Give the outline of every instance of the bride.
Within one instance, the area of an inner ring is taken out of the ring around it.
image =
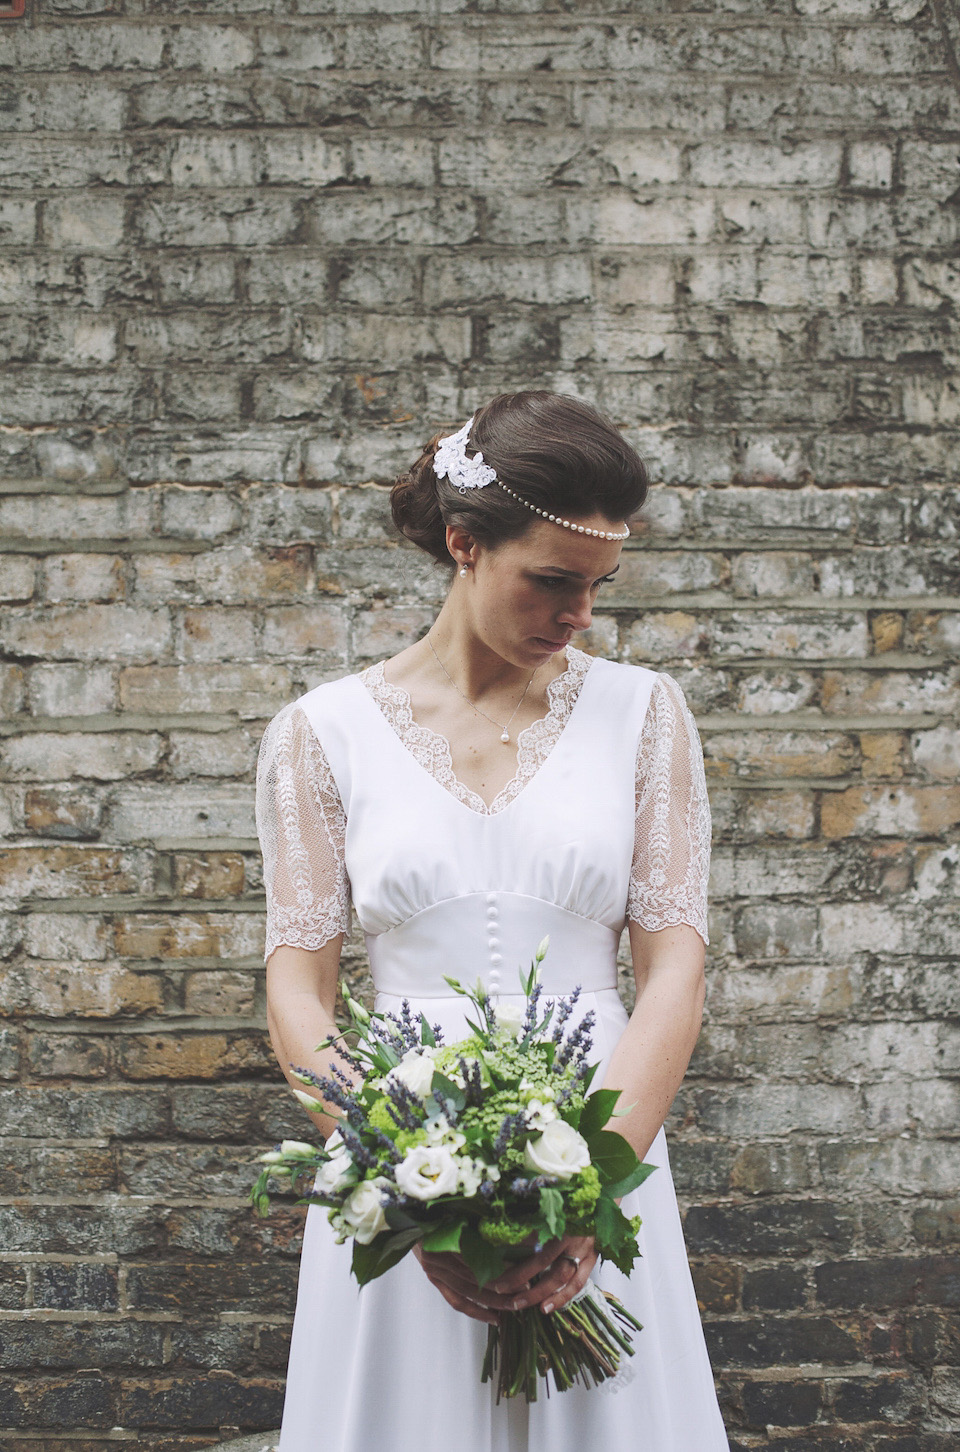
[[[257,819],[267,888],[267,1023],[280,1066],[293,1087],[292,1065],[326,1072],[329,1051],[315,1051],[333,1027],[341,951],[353,907],[364,934],[380,1010],[396,1009],[404,996],[451,1040],[468,1031],[444,975],[477,982],[509,1003],[540,939],[551,937],[542,972],[546,995],[583,987],[578,1013],[595,1010],[596,1084],[621,1089],[619,1130],[657,1171],[622,1201],[625,1214],[641,1216],[640,1257],[629,1277],[597,1259],[591,1237],[556,1239],[481,1290],[459,1255],[416,1252],[359,1292],[350,1275],[350,1246],[337,1244],[320,1206],[307,1213],[279,1452],[447,1452],[582,1452],[584,1445],[652,1452],[728,1452],[671,1179],[663,1122],[687,1068],[701,1021],[710,827],[699,738],[681,691],[669,675],[586,654],[571,639],[589,628],[597,595],[620,571],[622,545],[647,490],[644,465],[613,424],[573,397],[528,391],[497,396],[452,436],[437,435],[390,493],[394,520],[402,533],[450,573],[450,589],[429,631],[397,655],[310,690],[277,713],[263,734],[257,772]],[[578,1294],[589,1278],[617,1295],[644,1325],[616,1380],[599,1388],[575,1387],[528,1405],[519,1397],[499,1404],[479,1378],[487,1324],[504,1311],[536,1305],[549,1314]],[[637,990],[629,1019],[617,992],[617,951],[626,925]],[[334,1128],[331,1116],[311,1115],[324,1137]]]

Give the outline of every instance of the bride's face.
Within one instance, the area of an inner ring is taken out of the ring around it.
[[[477,632],[489,647],[514,664],[529,669],[549,659],[575,635],[590,628],[595,600],[618,568],[622,542],[574,533],[548,521],[537,520],[524,535],[490,550],[475,550],[471,578],[454,577],[456,585],[472,586],[464,595]],[[601,530],[618,532],[624,527],[599,515],[577,516],[573,522]]]

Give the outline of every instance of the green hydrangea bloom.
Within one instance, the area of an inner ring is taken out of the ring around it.
[[[518,1224],[507,1219],[497,1221],[485,1221],[479,1225],[479,1234],[490,1243],[496,1245],[517,1245],[527,1238],[530,1233],[530,1226]]]
[[[569,1213],[578,1218],[588,1217],[593,1211],[600,1195],[601,1187],[599,1174],[596,1168],[591,1164],[578,1173],[574,1181],[575,1187],[569,1197],[568,1203]]]
[[[389,1111],[387,1098],[384,1096],[375,1101],[368,1112],[367,1118],[372,1127],[380,1130],[395,1140],[400,1130],[396,1121]]]
[[[400,1130],[395,1137],[395,1143],[397,1148],[402,1154],[406,1154],[408,1150],[426,1141],[426,1130],[422,1128],[414,1130]]]

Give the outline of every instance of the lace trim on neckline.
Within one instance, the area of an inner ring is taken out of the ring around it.
[[[577,699],[584,679],[595,657],[569,644],[565,649],[567,668],[547,684],[548,712],[519,731],[517,738],[517,771],[489,804],[457,777],[454,771],[450,745],[446,737],[414,720],[410,694],[402,687],[385,680],[383,660],[357,673],[401,741],[419,763],[450,793],[473,810],[483,815],[494,815],[508,805],[539,770],[557,743]]]

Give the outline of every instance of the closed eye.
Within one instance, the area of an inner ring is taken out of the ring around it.
[[[545,585],[548,589],[565,586],[568,582],[565,578],[557,576],[553,577],[545,577],[537,577],[540,584]],[[593,588],[597,588],[604,583],[612,583],[615,579],[615,575],[611,574],[600,578],[594,582]]]

